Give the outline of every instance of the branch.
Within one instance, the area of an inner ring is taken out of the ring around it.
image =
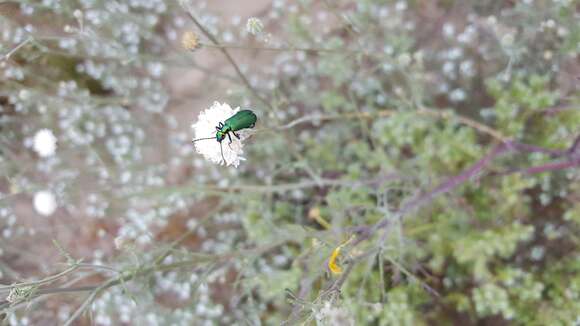
[[[108,289],[115,286],[155,272],[164,272],[186,267],[190,267],[194,265],[207,262],[211,262],[216,264],[220,263],[224,263],[231,259],[238,257],[244,257],[253,254],[261,255],[271,250],[287,243],[295,241],[293,238],[281,239],[269,245],[250,249],[244,249],[234,252],[216,256],[201,254],[194,259],[190,259],[166,264],[153,264],[153,266],[143,267],[135,271],[126,272],[119,276],[110,279],[96,286],[90,286],[79,288],[71,288],[70,290],[74,292],[87,291],[91,292],[79,307],[65,323],[65,326],[71,325],[90,305],[98,296]],[[67,292],[67,289],[55,289],[59,292]]]
[[[15,288],[32,286],[35,287],[50,283],[62,278],[67,275],[71,273],[81,266],[78,264],[74,264],[67,269],[59,273],[54,275],[38,281],[26,282],[19,283],[6,286],[0,286],[0,292],[9,291]]]
[[[126,197],[159,196],[176,193],[183,194],[198,193],[202,192],[208,194],[231,194],[247,192],[258,193],[282,193],[302,189],[328,187],[339,187],[343,186],[354,187],[358,187],[372,185],[379,185],[385,182],[403,178],[395,173],[391,174],[369,180],[342,180],[330,179],[310,180],[301,182],[272,185],[234,185],[226,187],[221,187],[208,185],[206,186],[188,185],[179,187],[157,189],[150,191],[126,195]]]
[[[250,46],[235,44],[220,43],[216,45],[215,43],[211,44],[207,44],[203,43],[202,46],[214,48],[234,49],[238,50],[259,51],[282,52],[297,52],[320,53],[338,53],[345,54],[343,53],[358,54],[366,54],[366,52],[358,50],[343,49],[321,48],[297,47],[286,46],[274,47]]]
[[[462,184],[475,177],[496,157],[506,152],[509,148],[504,145],[497,145],[485,156],[465,171],[456,176],[448,178],[448,179],[440,184],[428,193],[420,194],[403,206],[395,215],[397,218],[401,218],[415,210],[432,201],[435,197],[448,192],[456,188]],[[375,225],[374,229],[383,228],[388,225],[391,219],[383,218],[380,222]]]
[[[253,87],[240,68],[228,51],[225,47],[221,47],[219,42],[216,37],[199,22],[191,12],[190,8],[185,8],[189,17],[192,21],[205,36],[223,53],[227,60],[233,67],[239,77],[251,93],[261,102],[271,110],[274,111],[274,109],[270,103],[258,93],[256,89]]]
[[[274,127],[273,130],[286,130],[292,128],[301,124],[310,123],[314,121],[319,121],[319,122],[354,118],[365,119],[372,119],[382,117],[391,116],[396,114],[405,113],[405,111],[385,110],[374,112],[360,112],[340,114],[314,114],[302,117],[294,120],[285,125]],[[419,115],[434,117],[446,120],[455,120],[460,123],[466,125],[475,129],[482,133],[490,136],[501,143],[511,142],[508,138],[498,131],[484,124],[450,111],[439,110],[426,108],[420,108],[411,112],[415,113]]]
[[[520,169],[510,171],[499,174],[502,176],[518,173],[526,175],[535,174],[554,171],[558,171],[567,169],[575,167],[580,167],[580,158],[575,160],[564,161],[558,162],[551,162],[546,164]]]
[[[20,49],[32,41],[33,41],[33,38],[29,36],[29,37],[20,43],[18,45],[8,52],[0,57],[0,61],[11,59],[9,58]]]
[[[513,141],[509,141],[496,145],[490,152],[469,168],[458,175],[449,178],[427,193],[423,193],[416,196],[408,202],[397,212],[391,218],[384,218],[373,226],[359,226],[352,229],[359,235],[353,244],[355,246],[369,238],[379,229],[387,227],[392,219],[402,219],[413,211],[420,208],[434,200],[439,195],[449,192],[478,175],[497,157],[507,152],[513,151],[524,152],[538,152],[548,154],[557,157],[569,157],[569,160],[561,162],[553,162],[543,165],[529,168],[517,171],[525,174],[532,174],[566,169],[574,167],[580,166],[580,158],[577,151],[580,146],[580,136],[578,136],[571,147],[567,150],[548,149],[520,143]]]

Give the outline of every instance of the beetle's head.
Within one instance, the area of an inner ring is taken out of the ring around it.
[[[220,131],[217,131],[216,134],[216,140],[221,143],[223,141],[225,137],[225,133]]]

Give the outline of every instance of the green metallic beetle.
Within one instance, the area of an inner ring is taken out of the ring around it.
[[[227,136],[229,140],[228,146],[232,143],[231,132],[238,140],[241,137],[235,132],[237,131],[254,127],[257,120],[257,116],[250,110],[243,110],[238,112],[223,122],[219,122],[218,126],[216,126],[216,133],[215,137],[200,138],[193,140],[193,144],[197,141],[204,140],[216,139],[220,145],[221,155],[224,162],[226,161],[223,153],[222,142],[225,138]]]

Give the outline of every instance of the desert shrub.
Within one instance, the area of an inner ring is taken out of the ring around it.
[[[86,316],[97,324],[333,324],[407,325],[476,323],[567,324],[578,323],[580,275],[577,257],[580,216],[578,178],[580,112],[578,106],[579,11],[574,1],[463,2],[275,0],[259,18],[221,17],[199,2],[181,5],[162,1],[50,1],[1,4],[3,33],[0,106],[2,190],[0,217],[3,238],[2,275],[8,300],[1,307],[10,324],[34,323],[46,318],[63,322]],[[218,101],[252,109],[260,118],[244,148],[246,160],[237,168],[215,165],[194,152],[188,127],[202,108],[192,108],[187,123],[175,109],[169,78],[172,70],[187,67],[206,72],[208,90],[214,79],[220,85]],[[17,249],[37,246],[55,240],[52,257],[33,261],[34,278],[64,270],[55,259],[66,260],[64,275],[35,283],[25,282]],[[231,56],[230,69],[214,71],[200,63],[202,55],[223,55],[222,50]],[[198,43],[190,52],[179,45],[184,30]],[[43,207],[31,221],[22,205],[32,202]],[[47,223],[56,223],[67,232],[42,232]],[[45,128],[58,141],[51,151],[51,137],[37,133]]]

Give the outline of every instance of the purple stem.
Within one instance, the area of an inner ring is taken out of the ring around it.
[[[546,172],[551,171],[561,170],[580,166],[580,160],[570,160],[572,161],[553,162],[543,165],[527,168],[523,170],[517,171],[517,172],[525,174],[533,174]]]
[[[520,172],[527,174],[531,174],[564,169],[580,166],[580,158],[576,157],[578,151],[580,147],[580,136],[578,136],[571,147],[567,150],[548,149],[532,145],[525,144],[513,141],[508,141],[503,144],[495,146],[489,153],[469,168],[458,175],[449,178],[430,191],[416,196],[408,202],[396,213],[395,217],[401,218],[413,211],[432,201],[437,196],[451,191],[462,184],[473,178],[486,168],[489,163],[498,156],[509,151],[514,151],[532,153],[537,152],[551,155],[557,157],[568,156],[569,160],[561,162],[555,162],[540,166],[528,168]],[[390,222],[393,218],[384,218],[373,226],[359,226],[352,229],[358,235],[352,246],[354,246],[371,237],[374,232],[379,229],[388,226]]]
[[[403,206],[396,214],[401,217],[406,215],[412,211],[432,201],[436,196],[450,191],[474,177],[478,174],[496,157],[509,150],[509,147],[505,145],[498,145],[489,153],[465,171],[458,175],[448,179],[432,190],[426,193],[417,196]],[[385,218],[375,225],[375,229],[386,227],[390,220]]]
[[[565,155],[569,151],[565,150],[555,149],[551,149],[540,147],[533,145],[526,144],[513,141],[507,141],[506,145],[518,151],[530,153],[540,153],[547,154],[552,156],[556,156],[556,157]]]
[[[574,157],[579,156],[580,156],[580,135],[578,135],[570,149],[569,148],[568,153],[574,160]]]

